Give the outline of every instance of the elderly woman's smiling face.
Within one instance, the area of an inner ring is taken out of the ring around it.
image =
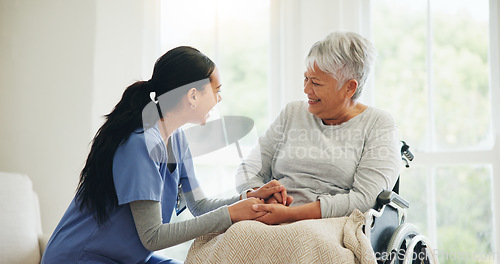
[[[350,112],[352,104],[354,103],[351,99],[357,87],[357,82],[354,80],[349,80],[343,84],[339,84],[339,82],[331,75],[320,70],[316,64],[314,64],[314,68],[308,68],[304,75],[304,93],[307,94],[309,106],[307,110],[319,118],[322,119],[325,124],[332,125],[340,124],[348,120],[352,117]],[[337,87],[340,85],[343,87]]]

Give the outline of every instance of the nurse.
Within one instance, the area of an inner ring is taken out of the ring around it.
[[[80,175],[80,179],[76,194],[49,241],[42,259],[42,263],[182,263],[156,255],[152,252],[193,239],[201,235],[226,229],[234,222],[258,218],[266,213],[252,211],[252,205],[259,204],[276,193],[286,196],[286,190],[279,182],[274,181],[251,193],[252,198],[247,198],[245,194],[225,199],[210,199],[205,197],[199,187],[194,174],[192,159],[186,138],[180,127],[187,123],[204,124],[209,115],[209,111],[221,100],[220,93],[221,85],[219,73],[214,63],[206,56],[192,47],[178,47],[169,51],[156,61],[151,80],[137,82],[128,87],[119,101],[95,136],[85,165]],[[169,223],[173,211],[182,212],[184,201],[195,218],[183,222]]]

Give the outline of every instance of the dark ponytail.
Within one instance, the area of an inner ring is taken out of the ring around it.
[[[87,209],[93,214],[99,224],[105,223],[109,217],[109,213],[119,205],[114,184],[112,171],[114,155],[118,147],[126,141],[134,131],[144,127],[142,114],[145,107],[151,102],[150,93],[155,92],[157,96],[173,90],[184,85],[203,79],[209,78],[215,67],[214,63],[207,57],[196,49],[189,47],[179,47],[169,51],[157,60],[153,72],[153,77],[148,81],[138,81],[128,87],[124,92],[121,99],[111,112],[105,116],[105,122],[98,130],[92,142],[91,149],[81,174],[76,194],[76,200],[79,204],[81,210]],[[173,104],[161,108],[164,113],[177,106]],[[180,100],[181,93],[172,93],[176,102]]]

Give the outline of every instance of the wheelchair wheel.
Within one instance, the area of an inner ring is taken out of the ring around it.
[[[438,263],[431,251],[433,250],[428,247],[428,241],[424,236],[420,235],[417,227],[412,224],[406,223],[398,227],[391,238],[388,245],[384,263],[404,264],[417,263]]]
[[[425,236],[421,235],[416,235],[411,241],[409,246],[407,247],[404,259],[404,264],[417,263],[421,263],[430,264],[439,263],[437,258],[432,251],[432,248],[428,240]]]

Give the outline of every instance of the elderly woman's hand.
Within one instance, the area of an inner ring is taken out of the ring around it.
[[[247,197],[253,197],[266,200],[266,203],[277,203],[285,205],[289,205],[293,200],[293,198],[288,196],[286,189],[280,182],[276,180],[272,180],[259,188],[254,190],[247,193]]]

